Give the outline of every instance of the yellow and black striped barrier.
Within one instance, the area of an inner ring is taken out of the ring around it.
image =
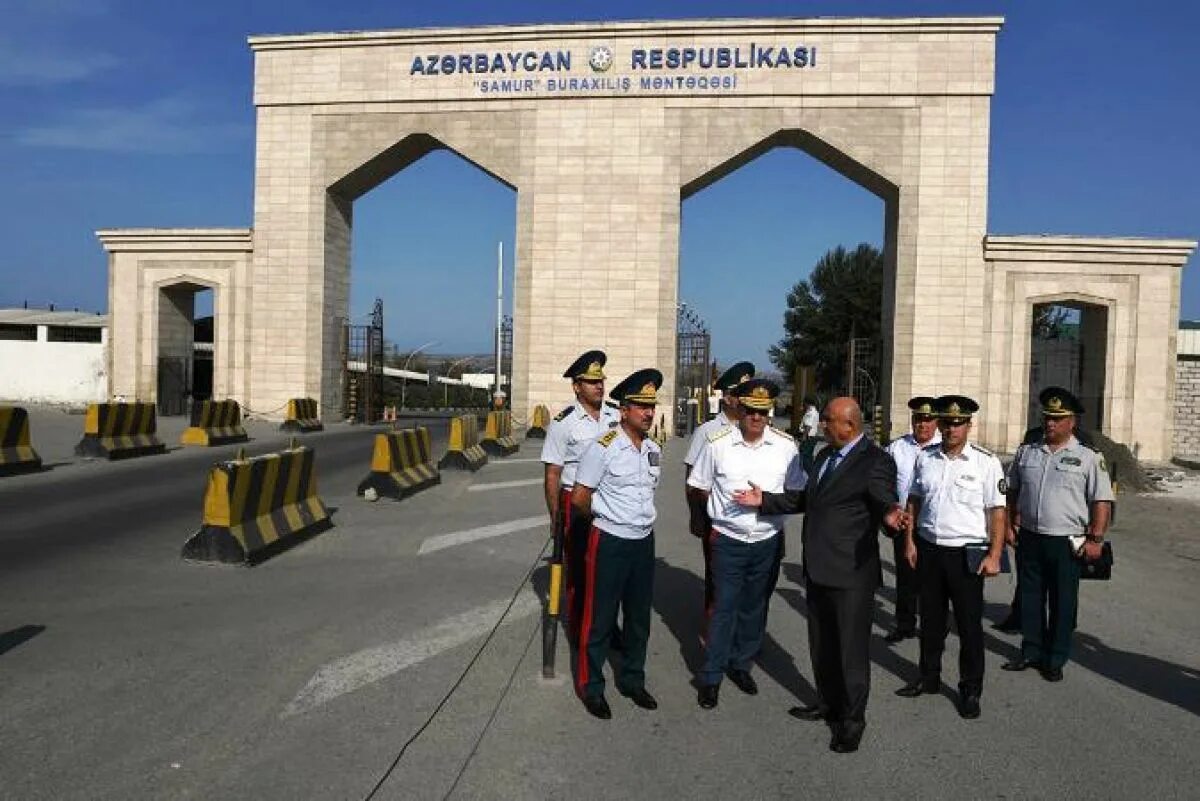
[[[42,461],[31,445],[30,430],[27,411],[21,407],[0,406],[0,476],[39,470],[42,466]]]
[[[488,455],[479,444],[478,421],[474,413],[462,416],[451,418],[448,449],[437,465],[442,469],[462,469],[475,471],[487,463]]]
[[[493,411],[488,413],[484,435],[480,444],[490,456],[503,457],[511,455],[519,449],[519,444],[512,436],[512,427],[511,412],[505,411]]]
[[[440,483],[440,474],[432,462],[430,435],[428,428],[421,427],[376,434],[370,473],[358,486],[357,494],[361,496],[373,488],[378,495],[399,500],[422,490]]]
[[[280,430],[304,433],[323,431],[323,425],[319,417],[317,400],[310,398],[297,398],[288,400],[286,420],[280,425]]]
[[[550,424],[551,418],[549,409],[544,405],[537,405],[534,408],[530,418],[529,426],[526,432],[526,439],[544,439]]]
[[[248,441],[249,437],[242,424],[240,406],[235,400],[215,401],[207,400],[194,405],[191,410],[190,425],[181,436],[181,445],[215,446]]]
[[[205,494],[201,529],[183,545],[182,557],[189,560],[253,565],[302,539],[331,527],[330,514],[317,493],[314,451],[306,446],[248,459],[238,459],[217,463],[210,470]]]
[[[167,447],[157,438],[156,409],[153,403],[135,402],[131,403],[108,403],[90,404],[86,410],[83,439],[75,446],[75,455],[87,457],[103,457],[112,460],[164,453]]]

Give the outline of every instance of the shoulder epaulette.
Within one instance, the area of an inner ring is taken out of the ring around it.
[[[612,401],[605,401],[605,405],[611,408],[616,409],[620,408],[619,404]]]
[[[777,435],[790,441],[794,441],[793,436],[787,432],[774,426],[770,426],[771,430]]]
[[[972,448],[988,456],[995,456],[992,452],[980,446],[973,442],[969,443]]]
[[[608,447],[617,437],[619,433],[617,429],[613,429],[601,436],[597,441],[602,447]]]
[[[570,415],[574,410],[574,405],[570,405],[563,409],[554,419],[560,422]]]
[[[728,426],[723,426],[708,433],[706,439],[709,443],[714,442],[727,435],[732,431],[732,428]]]

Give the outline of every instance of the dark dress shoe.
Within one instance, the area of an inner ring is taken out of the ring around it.
[[[895,644],[917,636],[916,630],[912,629],[905,629],[895,628],[883,638],[886,643],[891,644]]]
[[[1063,680],[1063,671],[1061,667],[1043,667],[1039,669],[1043,679],[1049,682],[1059,682]]]
[[[704,709],[710,709],[714,708],[718,705],[719,689],[719,685],[714,684],[712,685],[703,685],[698,689],[697,700],[699,706]]]
[[[895,695],[906,698],[915,698],[925,694],[936,694],[940,688],[940,681],[934,680],[919,679],[895,691]]]
[[[645,688],[639,688],[628,692],[622,690],[621,694],[632,701],[637,706],[643,709],[650,710],[655,710],[659,707],[656,700]]]
[[[743,692],[748,695],[755,695],[759,692],[756,682],[749,672],[745,670],[732,669],[726,672],[731,681]]]
[[[1019,657],[1001,665],[1001,670],[1012,672],[1020,672],[1032,668],[1039,667],[1039,663],[1033,660],[1028,660],[1023,657]]]
[[[820,705],[812,705],[810,706],[796,706],[792,707],[788,710],[788,714],[793,717],[801,720],[810,721],[818,721],[825,720],[828,715],[828,709]]]
[[[993,628],[1004,633],[1017,633],[1021,631],[1021,623],[1016,617],[1010,614],[1003,620],[993,624]]]
[[[971,692],[960,695],[958,707],[958,711],[961,717],[965,719],[975,719],[980,717],[981,712],[979,695]]]
[[[834,735],[830,745],[830,750],[836,753],[852,753],[858,750],[865,728],[864,724],[845,721],[834,727]]]
[[[612,719],[611,709],[603,696],[584,696],[583,703],[588,712],[595,717],[604,720]]]

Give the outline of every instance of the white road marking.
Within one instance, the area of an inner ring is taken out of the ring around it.
[[[545,483],[542,477],[537,478],[488,483],[488,484],[471,485],[466,489],[470,492],[477,492],[504,489],[519,487],[530,486]]]
[[[455,615],[401,640],[362,650],[334,661],[320,668],[280,715],[285,718],[304,713],[339,697],[384,679],[450,649],[466,643],[490,631],[509,603],[505,598]],[[516,600],[505,622],[510,623],[529,616],[541,609],[541,601],[531,592],[525,592]]]
[[[434,536],[424,540],[418,551],[418,555],[422,555],[458,545],[550,525],[550,521],[546,514],[496,524]]]

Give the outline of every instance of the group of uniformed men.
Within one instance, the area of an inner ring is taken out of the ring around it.
[[[1022,656],[1002,666],[1008,671],[1036,668],[1047,681],[1061,680],[1075,623],[1081,563],[1099,558],[1114,495],[1100,455],[1073,436],[1081,405],[1071,393],[1054,386],[1040,393],[1044,433],[1040,441],[1020,447],[1007,474],[996,456],[968,440],[978,403],[961,395],[911,398],[911,432],[882,449],[864,437],[861,411],[852,398],[833,398],[819,416],[827,444],[806,472],[794,439],[767,422],[780,387],[755,375],[754,364],[740,361],[718,378],[722,410],[695,432],[684,461],[691,533],[701,541],[705,567],[701,635],[705,655],[695,678],[699,707],[714,708],[725,675],[746,695],[758,693],[751,671],[764,637],[768,608],[783,558],[785,516],[804,511],[803,556],[810,648],[818,695],[816,703],[788,710],[796,719],[825,721],[832,729],[831,750],[855,752],[863,735],[869,682],[869,643],[875,592],[882,580],[877,537],[880,529],[893,539],[896,570],[896,620],[887,643],[920,636],[919,675],[896,693],[907,698],[938,692],[950,606],[960,642],[958,712],[967,719],[979,717],[984,672],[983,581],[1007,569],[1005,544],[1016,546]],[[575,688],[588,713],[610,719],[602,669],[611,648],[621,652],[614,681],[619,692],[644,709],[658,708],[646,687],[644,670],[653,595],[655,502],[663,454],[649,434],[663,377],[656,369],[639,370],[617,384],[604,401],[606,354],[589,350],[566,370],[577,400],[554,418],[542,452],[546,500],[566,562],[567,634],[573,649]]]

